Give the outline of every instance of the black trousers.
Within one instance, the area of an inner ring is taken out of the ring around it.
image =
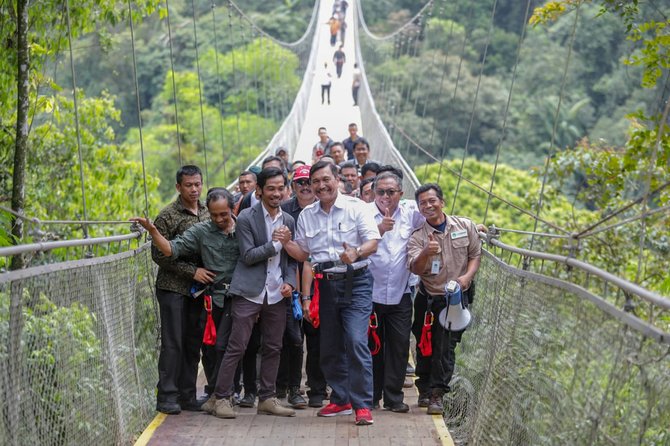
[[[327,85],[321,85],[321,95],[322,105],[324,102],[324,98],[327,93],[327,100],[329,105],[330,103],[330,91],[331,85],[329,84]]]
[[[287,314],[286,317],[286,327],[284,333],[283,342],[277,378],[276,389],[282,389],[300,386],[302,377],[303,347],[303,343],[304,337],[302,329],[302,321],[298,321],[293,318],[291,300],[286,299]]]
[[[203,356],[202,358],[203,368],[207,381],[205,388],[205,393],[209,395],[213,394],[222,358],[223,358],[232,326],[231,309],[232,298],[226,298],[223,307],[219,307],[213,303],[212,308],[212,317],[217,328],[216,344],[212,346],[203,345]]]
[[[373,303],[373,310],[376,314],[378,323],[377,332],[381,342],[381,349],[378,354],[373,356],[373,377],[374,389],[373,402],[379,402],[383,396],[384,407],[392,407],[403,403],[404,396],[403,389],[409,353],[410,330],[412,325],[412,302],[410,293],[405,293],[398,305],[388,305]]]
[[[204,328],[205,314],[202,298],[196,298],[165,290],[157,289],[156,293],[159,306],[161,325],[161,345],[158,363],[159,380],[157,386],[157,402],[188,402],[196,399],[196,383]]]
[[[445,330],[438,321],[439,312],[446,306],[446,300],[444,296],[434,297],[431,307],[434,317],[434,322],[432,326],[432,356],[423,356],[418,346],[421,336],[425,313],[428,307],[428,298],[420,289],[417,293],[414,303],[414,321],[412,325],[412,331],[416,339],[417,346],[416,351],[416,372],[417,379],[415,383],[420,393],[426,393],[433,390],[449,391],[449,385],[454,371],[455,361],[455,348],[460,341],[464,330],[455,332]]]
[[[306,373],[308,390],[306,395],[318,397],[320,396],[325,398],[327,394],[326,384],[326,380],[321,368],[320,361],[320,328],[314,328],[309,322],[304,322],[303,328],[306,340]]]

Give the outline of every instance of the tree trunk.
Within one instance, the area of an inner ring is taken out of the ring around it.
[[[29,60],[28,37],[28,0],[17,0],[17,50],[18,54],[17,101],[17,117],[13,177],[12,198],[11,207],[16,213],[23,214],[25,202],[25,175],[28,143],[29,84]],[[24,221],[19,217],[14,216],[12,222],[12,233],[17,243],[23,241]],[[22,255],[17,255],[12,258],[11,269],[16,270],[24,267],[24,260]]]
[[[17,0],[17,43],[18,59],[17,122],[14,161],[12,196],[12,209],[19,214],[23,214],[25,197],[25,174],[28,145],[29,78],[28,21],[28,6],[29,0]],[[10,360],[8,369],[9,387],[7,406],[8,410],[9,442],[12,446],[21,444],[20,431],[22,409],[21,405],[24,391],[22,368],[21,335],[23,326],[22,307],[23,283],[19,280],[12,283],[10,295],[10,305],[8,351]],[[12,232],[16,243],[20,243],[23,238],[24,221],[19,217],[13,216]],[[24,268],[23,256],[19,254],[12,258],[10,268],[14,270]]]

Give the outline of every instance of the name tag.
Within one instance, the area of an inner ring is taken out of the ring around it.
[[[451,240],[456,239],[464,237],[468,236],[467,235],[467,230],[459,230],[461,231],[457,231],[451,232]]]
[[[433,260],[431,264],[431,274],[435,275],[439,273],[440,268],[441,264],[440,260],[436,260]]]

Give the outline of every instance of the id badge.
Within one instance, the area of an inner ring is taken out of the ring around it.
[[[433,274],[435,275],[439,273],[440,267],[440,260],[436,260],[433,260],[431,264],[431,274]]]

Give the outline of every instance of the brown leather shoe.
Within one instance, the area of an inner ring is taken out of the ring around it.
[[[444,392],[440,390],[433,390],[431,394],[427,410],[427,414],[432,415],[442,415],[444,411],[443,402],[443,398]]]
[[[293,409],[282,406],[280,402],[277,398],[269,398],[259,402],[257,410],[257,414],[262,414],[279,416],[292,417],[296,415],[295,411]]]

